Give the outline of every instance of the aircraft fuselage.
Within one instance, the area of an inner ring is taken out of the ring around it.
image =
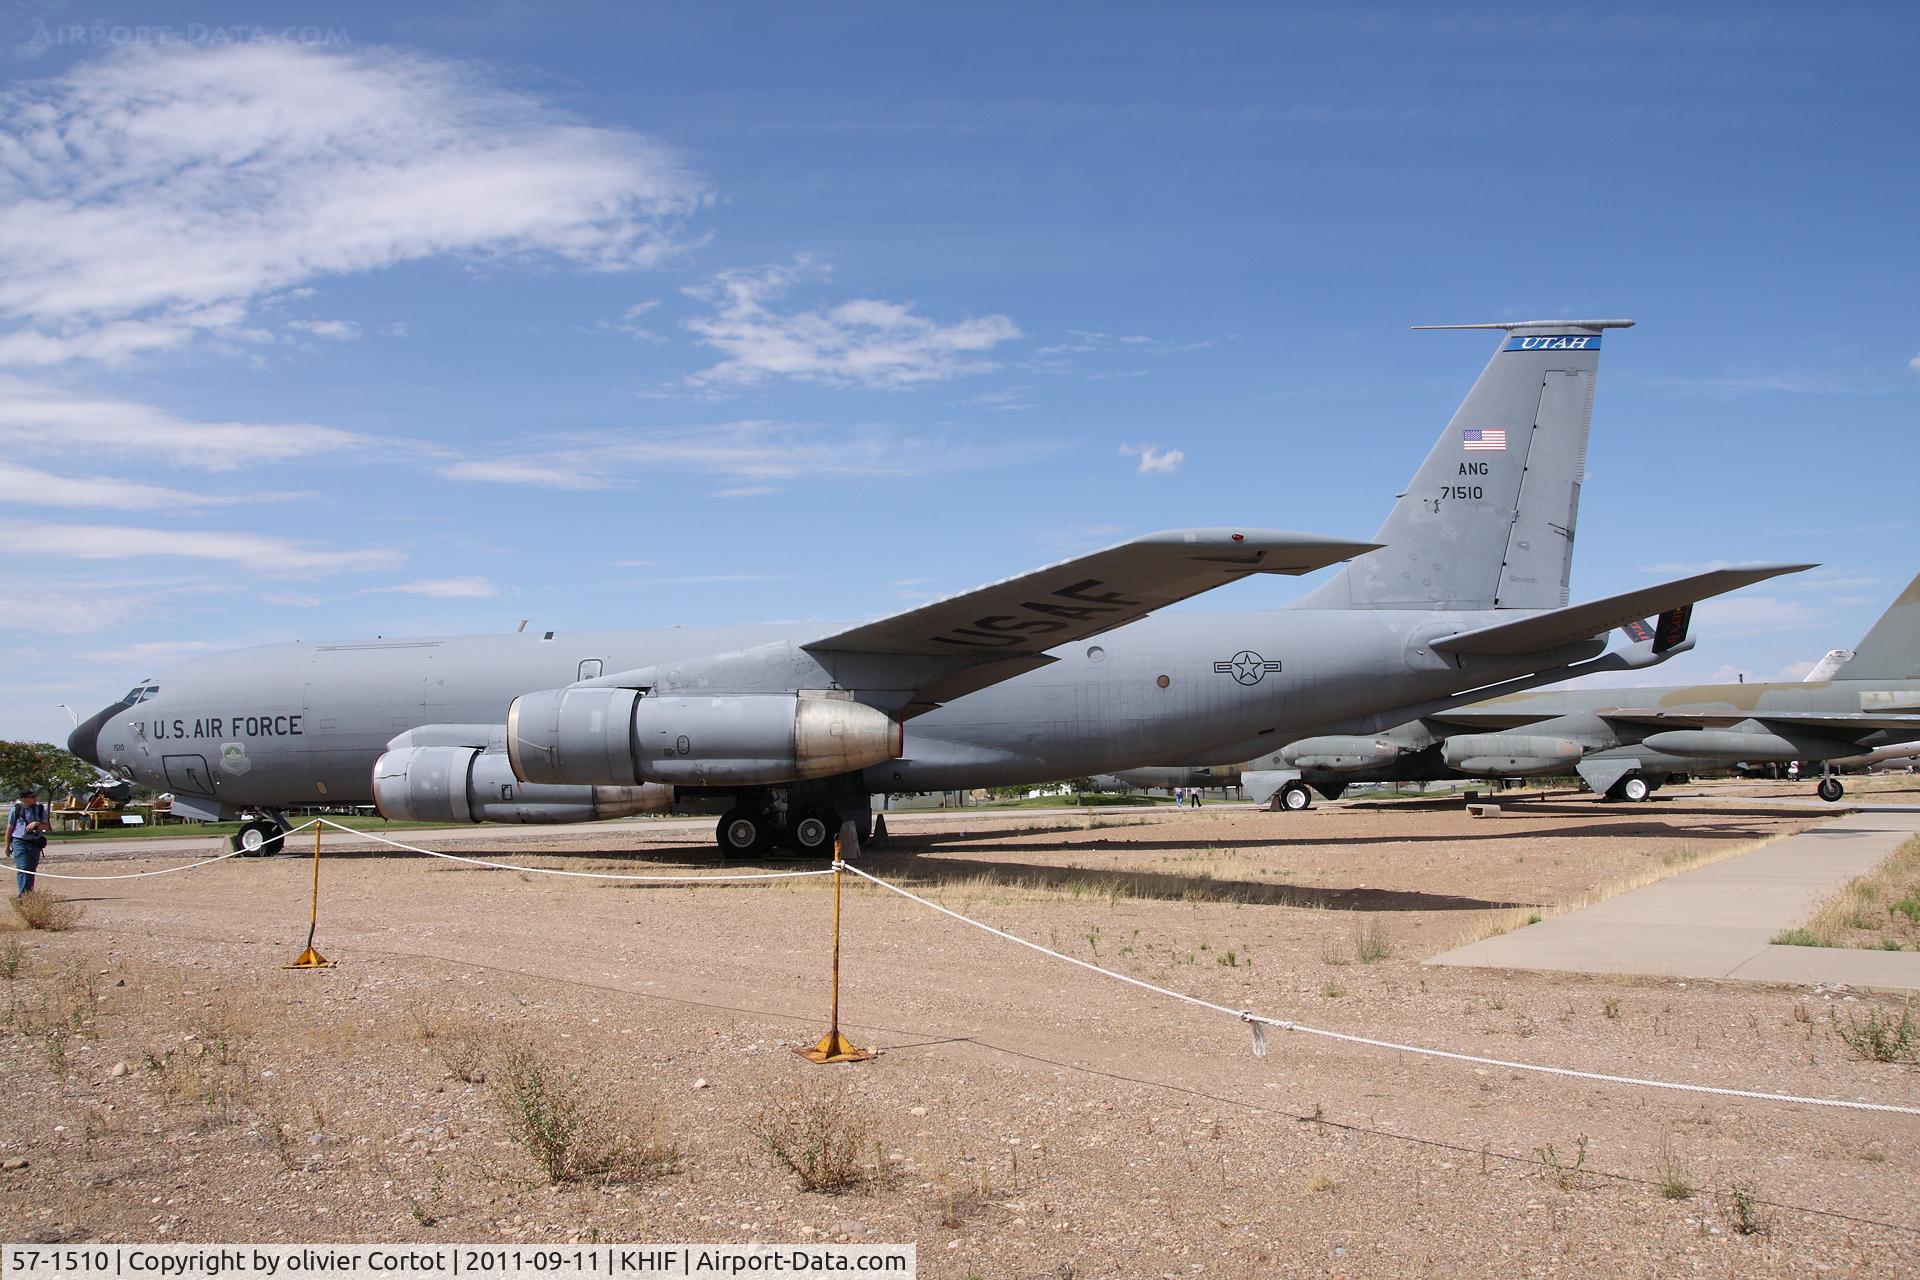
[[[1246,613],[1178,613],[1154,616],[1054,652],[1051,665],[961,697],[907,722],[903,757],[866,771],[863,782],[872,791],[916,791],[1024,783],[1107,772],[1246,740],[1281,744],[1325,724],[1482,685],[1558,661],[1575,661],[1601,652],[1605,638],[1526,658],[1460,658],[1429,650],[1426,640],[1517,615],[1513,612],[1278,610]],[[514,696],[597,677],[785,640],[801,645],[833,628],[815,625],[544,633],[267,645],[183,664],[149,683],[146,697],[97,716],[76,733],[104,765],[147,785],[236,807],[371,803],[371,768],[392,737],[427,724],[502,724]]]

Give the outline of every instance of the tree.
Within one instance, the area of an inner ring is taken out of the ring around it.
[[[31,786],[41,792],[43,800],[70,791],[82,795],[99,785],[100,773],[96,768],[68,752],[50,743],[0,741],[0,800],[9,802],[21,791]]]

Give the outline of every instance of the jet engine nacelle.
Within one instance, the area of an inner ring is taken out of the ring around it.
[[[1534,735],[1500,734],[1476,734],[1450,736],[1443,745],[1442,755],[1447,765],[1460,772],[1477,776],[1526,776],[1563,771],[1578,763],[1584,755],[1582,744],[1568,739]]]
[[[1859,753],[1858,745],[1815,736],[1724,729],[1665,731],[1648,735],[1640,744],[1651,750],[1680,757],[1780,762],[1795,760],[1824,760]]]
[[[572,687],[523,695],[512,702],[507,719],[507,751],[513,774],[525,782],[620,785],[653,782],[699,787],[775,785],[854,772],[901,756],[904,729],[884,713],[848,698],[801,693],[704,696],[650,696],[628,688]]]
[[[1344,735],[1330,735],[1297,740],[1281,750],[1280,757],[1287,764],[1298,769],[1331,772],[1358,772],[1390,765],[1410,750],[1407,746],[1388,738]]]
[[[436,822],[569,823],[663,811],[674,803],[675,789],[667,785],[611,786],[526,784],[514,777],[505,753],[468,746],[427,746],[390,749],[377,759],[372,775],[376,809],[387,819]]]

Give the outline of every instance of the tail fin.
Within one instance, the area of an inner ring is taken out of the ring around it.
[[[1916,576],[1862,640],[1852,658],[1839,667],[1832,677],[1837,680],[1895,680],[1920,678],[1920,576]]]
[[[1599,349],[1605,329],[1631,327],[1632,320],[1583,320],[1424,327],[1505,330],[1502,342],[1375,537],[1384,547],[1355,559],[1336,577],[1298,602],[1296,607],[1331,609],[1551,609],[1566,606],[1575,525],[1585,462]]]

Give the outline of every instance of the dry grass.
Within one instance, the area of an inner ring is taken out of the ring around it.
[[[511,1043],[502,1052],[496,1093],[509,1133],[554,1184],[592,1180],[603,1184],[639,1182],[670,1171],[677,1165],[677,1151],[658,1136],[655,1118],[626,1115],[604,1098],[592,1098],[585,1083],[566,1065],[524,1041]]]
[[[1124,901],[1163,901],[1296,907],[1317,905],[1313,894],[1289,885],[1265,884],[1241,877],[1239,867],[1229,866],[1176,874],[1149,872],[1097,872],[1079,868],[1016,870],[994,868],[971,876],[943,880],[936,885],[915,886],[923,892],[936,889],[943,900],[1001,905],[1017,902],[1093,901],[1111,905]]]
[[[1820,904],[1803,926],[1783,932],[1775,940],[1776,944],[1861,949],[1920,950],[1920,836],[1904,842],[1872,871],[1849,882]]]
[[[99,992],[97,982],[85,961],[77,960],[68,964],[52,981],[37,983],[23,993],[20,984],[8,987],[4,1025],[41,1049],[57,1075],[66,1075],[68,1050],[78,1039],[97,1040]]]
[[[879,1177],[880,1166],[870,1121],[843,1089],[797,1090],[769,1105],[752,1122],[751,1131],[779,1163],[795,1175],[804,1191],[838,1193],[865,1188]]]
[[[1832,1031],[1857,1055],[1866,1060],[1880,1062],[1920,1062],[1920,1027],[1911,1008],[1904,1008],[1897,1019],[1890,1013],[1869,1006],[1861,1016],[1848,1011],[1844,1021],[1837,1013],[1831,1021]]]
[[[26,929],[48,932],[63,932],[74,928],[85,911],[83,907],[37,889],[13,900],[14,913]]]

